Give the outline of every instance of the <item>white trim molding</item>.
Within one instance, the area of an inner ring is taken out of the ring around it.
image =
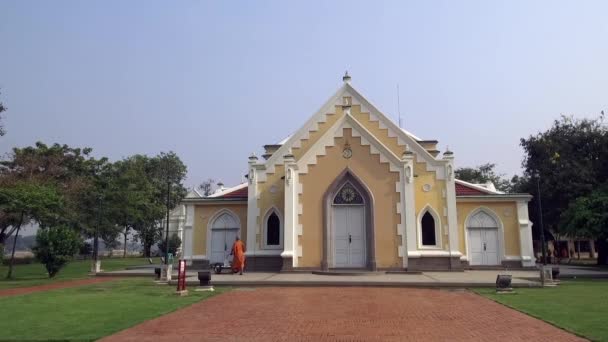
[[[528,204],[528,200],[518,200],[517,203],[517,214],[519,226],[520,249],[522,265],[524,267],[534,267],[536,264],[536,259],[534,254],[532,236],[532,222],[529,221]]]

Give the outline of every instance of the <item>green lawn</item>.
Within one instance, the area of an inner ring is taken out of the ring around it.
[[[497,295],[493,289],[475,289],[474,291],[491,299],[570,331],[596,341],[608,341],[608,280],[578,280],[574,281],[564,281],[556,288],[537,288],[515,289],[516,294],[509,294]]]
[[[94,340],[199,301],[210,296],[220,293],[228,289],[216,288],[216,292],[194,292],[192,287],[188,296],[180,297],[174,294],[175,286],[158,285],[149,280],[129,279],[79,287],[35,293],[20,296],[0,297],[0,341],[9,340],[67,340],[71,341]]]
[[[64,268],[59,273],[55,278],[49,280],[46,270],[42,264],[37,263],[21,265],[15,265],[13,271],[13,279],[7,281],[6,276],[8,270],[8,266],[0,265],[0,289],[38,285],[45,284],[56,281],[78,279],[87,278],[91,265],[91,260],[76,260],[71,262]],[[147,258],[109,258],[107,259],[102,259],[102,269],[107,271],[123,269],[128,266],[143,265],[149,263]],[[154,261],[158,262],[158,258],[155,258]]]

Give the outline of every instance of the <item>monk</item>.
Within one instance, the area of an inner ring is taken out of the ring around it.
[[[246,250],[245,245],[237,236],[233,244],[230,255],[233,255],[233,260],[232,267],[233,273],[241,272],[240,273],[241,276],[244,270],[245,262],[245,256],[244,254]]]

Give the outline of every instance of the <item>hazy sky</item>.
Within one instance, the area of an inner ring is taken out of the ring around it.
[[[262,144],[275,143],[299,128],[341,84],[341,77],[347,68],[355,86],[387,115],[397,120],[397,83],[400,87],[401,110],[405,128],[424,139],[439,139],[441,151],[447,145],[454,151],[458,167],[497,162],[499,171],[509,174],[519,173],[522,155],[518,139],[548,128],[560,114],[591,117],[608,108],[608,1],[359,1],[48,1],[0,0],[0,99],[8,108],[4,120],[8,134],[0,139],[0,153],[39,141],[93,147],[95,155],[116,159],[137,153],[151,154],[171,150],[177,152],[189,168],[188,186],[210,177],[219,178],[229,185],[239,182],[246,172],[248,155],[254,151],[260,154]]]

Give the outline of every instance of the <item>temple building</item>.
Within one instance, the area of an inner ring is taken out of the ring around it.
[[[246,243],[246,270],[281,271],[346,269],[380,271],[456,270],[466,268],[531,267],[535,264],[531,226],[528,215],[529,194],[507,194],[497,191],[492,184],[471,184],[454,178],[455,155],[449,151],[439,152],[436,140],[424,140],[401,128],[381,112],[351,85],[351,79],[346,73],[342,85],[298,131],[279,143],[265,146],[265,153],[261,157],[249,156],[247,182],[228,188],[223,188],[207,198],[194,191],[186,197],[179,232],[183,239],[181,256],[193,264],[223,263],[229,259],[230,248],[237,235]]]

